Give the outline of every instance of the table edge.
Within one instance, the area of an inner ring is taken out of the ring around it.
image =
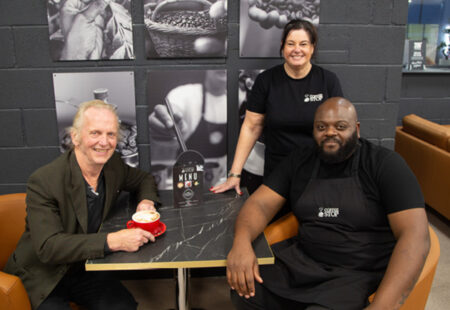
[[[196,268],[219,267],[226,267],[226,260],[206,260],[202,261],[187,261],[165,262],[153,262],[131,263],[89,263],[89,261],[85,263],[85,267],[86,271],[101,271],[124,270],[134,270],[157,269],[166,269],[189,268]],[[263,265],[274,264],[275,258],[273,257],[263,257],[257,259],[259,265]]]

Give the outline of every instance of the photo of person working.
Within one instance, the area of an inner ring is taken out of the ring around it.
[[[85,272],[84,267],[85,260],[103,257],[108,253],[119,251],[133,252],[149,241],[155,241],[154,236],[148,232],[140,229],[124,229],[110,233],[99,233],[99,228],[108,214],[121,191],[136,192],[138,204],[137,210],[155,210],[155,203],[159,202],[154,180],[150,174],[128,166],[122,160],[119,153],[115,152],[118,138],[119,120],[115,109],[110,105],[100,100],[93,100],[81,104],[74,118],[71,133],[73,147],[52,162],[34,172],[28,180],[26,201],[27,207],[26,227],[16,249],[7,262],[5,271],[20,277],[27,291],[33,309],[45,310],[50,309],[70,309],[69,300],[91,309],[136,309],[137,305],[133,297],[119,281],[102,273]]]
[[[196,75],[202,78],[202,83],[184,83],[168,91],[163,103],[157,102],[148,118],[150,139],[153,146],[151,155],[152,166],[164,164],[170,175],[164,184],[158,184],[158,189],[172,189],[172,173],[171,169],[182,149],[176,142],[174,126],[177,126],[188,149],[198,151],[205,159],[205,188],[224,182],[226,177],[227,157],[227,105],[226,70],[205,70],[203,71],[188,71],[189,74],[173,73],[171,78],[182,76],[188,78],[192,75]],[[167,153],[166,144],[171,141],[175,142],[176,152],[162,156]],[[172,107],[175,125],[167,108],[167,102]]]
[[[49,27],[49,39],[51,55],[54,61],[72,61],[89,60],[112,59],[134,59],[131,11],[131,0],[47,0],[47,12]]]
[[[264,133],[265,151],[264,177],[267,177],[277,164],[295,148],[304,145],[313,145],[313,140],[311,135],[314,113],[317,107],[328,98],[336,96],[343,96],[339,80],[333,72],[311,63],[318,41],[318,37],[316,29],[310,22],[302,20],[293,20],[285,25],[281,41],[280,53],[284,59],[284,63],[266,70],[257,76],[247,101],[245,118],[241,128],[233,162],[226,182],[214,187],[212,191],[220,193],[233,188],[240,193],[240,177],[245,163],[252,149],[260,136]],[[285,208],[279,214],[286,213]]]
[[[418,278],[428,253],[430,242],[424,200],[420,187],[414,175],[400,155],[388,149],[375,145],[360,137],[360,126],[354,106],[346,99],[337,97],[326,100],[315,113],[313,134],[316,146],[301,146],[289,155],[271,174],[245,203],[238,216],[235,227],[235,238],[227,260],[227,279],[232,289],[231,296],[236,309],[332,309],[337,310],[384,309],[398,309],[405,300]],[[276,264],[258,267],[251,243],[264,229],[272,218],[289,198],[293,201],[290,206],[299,223],[299,230],[297,236],[272,245]],[[368,305],[368,296],[377,291],[372,304]]]

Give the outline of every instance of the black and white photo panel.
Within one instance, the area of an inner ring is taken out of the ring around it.
[[[320,0],[240,0],[240,57],[280,57],[279,51],[283,27],[290,21],[294,19],[302,19],[310,21],[316,26],[319,24]]]
[[[226,57],[227,35],[227,0],[144,0],[145,43],[147,58],[203,58]]]
[[[131,11],[132,0],[47,0],[47,12],[49,29],[50,51],[53,61],[109,60],[115,60],[134,59]]]
[[[202,154],[205,160],[204,173],[204,188],[208,188],[226,181],[227,157],[227,89],[226,70],[153,70],[148,72],[148,96],[149,114],[148,119],[150,143],[151,168],[159,189],[173,189],[172,169],[176,160],[183,150],[185,145],[187,150],[194,150]]]
[[[60,144],[60,149],[62,153],[70,148],[72,144],[69,132],[69,129],[80,104],[84,102],[96,99],[102,100],[111,105],[115,108],[119,117],[120,125],[120,135],[121,139],[118,142],[116,151],[120,153],[123,160],[131,167],[137,167],[139,164],[139,158],[137,142],[136,110],[134,84],[134,72],[84,72],[82,73],[54,73],[53,78],[58,129]]]

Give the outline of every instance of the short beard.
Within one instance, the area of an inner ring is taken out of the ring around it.
[[[330,164],[334,164],[342,162],[351,156],[351,155],[355,150],[358,143],[358,137],[356,129],[349,140],[344,144],[340,141],[336,140],[333,138],[329,138],[323,141],[317,146],[319,158],[326,163]],[[331,140],[332,140],[340,145],[339,149],[334,153],[329,153],[325,152],[323,146],[325,142]]]

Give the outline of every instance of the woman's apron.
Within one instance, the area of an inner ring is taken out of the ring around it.
[[[325,179],[318,179],[320,160],[316,160],[311,178],[302,195],[292,208],[300,223],[298,236],[275,244],[272,248],[276,257],[276,265],[262,266],[261,270],[265,286],[277,295],[304,303],[318,304],[334,309],[361,309],[366,305],[368,296],[375,291],[383,275],[395,243],[395,239],[390,229],[384,209],[374,201],[366,199],[358,175],[360,152],[360,146],[350,158],[351,164],[346,167],[352,169],[348,177]]]

